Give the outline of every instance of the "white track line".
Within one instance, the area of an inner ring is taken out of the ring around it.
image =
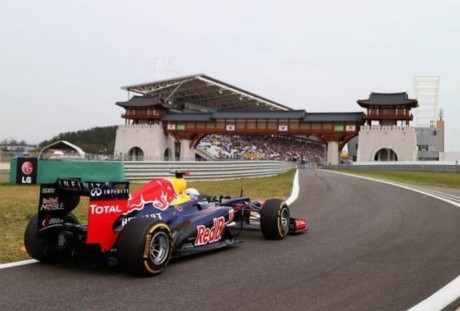
[[[295,174],[293,182],[293,186],[292,191],[290,197],[284,202],[288,205],[292,204],[298,197],[299,193],[299,182],[298,169],[297,169]]]
[[[446,193],[436,190],[432,189],[428,189],[421,187],[414,186],[414,188],[426,191],[438,196],[451,200],[455,202],[460,203],[460,196],[450,194]]]
[[[426,299],[409,309],[408,311],[426,311],[441,310],[456,300],[460,297],[460,276],[459,276],[449,283],[432,295]],[[455,196],[449,196],[455,200],[444,197],[447,194],[436,193],[438,191],[426,190],[420,187],[412,187],[407,185],[389,181],[367,177],[356,175],[332,171],[326,171],[328,172],[350,176],[383,183],[399,187],[426,195],[438,199],[455,206],[460,207],[460,202],[453,201],[460,199]]]
[[[0,264],[0,269],[4,269],[9,268],[21,266],[31,264],[36,263],[39,261],[32,259],[28,260],[27,260],[16,262],[8,263],[4,264]]]

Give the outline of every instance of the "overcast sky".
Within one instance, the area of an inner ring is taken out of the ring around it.
[[[127,85],[198,73],[202,73],[293,108],[304,109],[308,112],[363,111],[355,101],[369,97],[370,92],[406,92],[414,98],[414,75],[440,76],[439,106],[443,109],[446,123],[446,151],[460,151],[460,0],[384,0],[281,1],[261,0],[204,1],[102,0],[42,0],[38,1],[2,0],[0,4],[0,103],[1,107],[0,140],[12,138],[37,143],[61,133],[99,126],[123,124],[122,111],[114,102],[127,100],[128,93],[119,88]]]

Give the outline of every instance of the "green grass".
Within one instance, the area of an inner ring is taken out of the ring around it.
[[[384,171],[376,170],[372,171],[362,170],[341,170],[341,172],[358,175],[372,177],[389,180],[410,184],[417,185],[426,185],[433,186],[460,189],[460,173],[447,173],[425,172],[396,171]]]
[[[12,185],[5,183],[0,183],[0,230],[2,237],[0,240],[0,263],[11,262],[30,258],[23,248],[23,237],[26,226],[30,217],[36,213],[39,196],[39,185],[28,186],[20,185]],[[286,198],[290,195],[295,171],[293,170],[284,174],[268,178],[245,179],[226,181],[189,182],[187,186],[196,188],[203,194],[217,195],[224,194],[228,194],[239,195],[242,188],[244,195],[254,199],[263,199],[275,197]],[[79,206],[73,211],[81,223],[85,223],[86,216],[86,208],[88,204],[88,198],[81,198]],[[141,185],[139,184],[131,184],[131,192]]]

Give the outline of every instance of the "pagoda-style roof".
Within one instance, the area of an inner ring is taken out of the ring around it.
[[[418,103],[416,99],[409,99],[407,92],[391,93],[376,93],[372,92],[369,97],[369,99],[357,100],[357,102],[360,106],[365,108],[379,106],[404,106],[412,108],[418,107]]]
[[[124,108],[135,107],[159,107],[168,108],[167,105],[164,105],[161,99],[162,98],[157,97],[147,96],[146,97],[142,96],[133,96],[133,97],[128,100],[129,101],[121,102],[116,102],[116,105],[120,106]]]

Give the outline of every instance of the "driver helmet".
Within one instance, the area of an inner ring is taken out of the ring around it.
[[[197,200],[199,199],[199,195],[200,195],[197,189],[193,188],[189,188],[185,190],[185,192],[191,199],[192,200]]]

